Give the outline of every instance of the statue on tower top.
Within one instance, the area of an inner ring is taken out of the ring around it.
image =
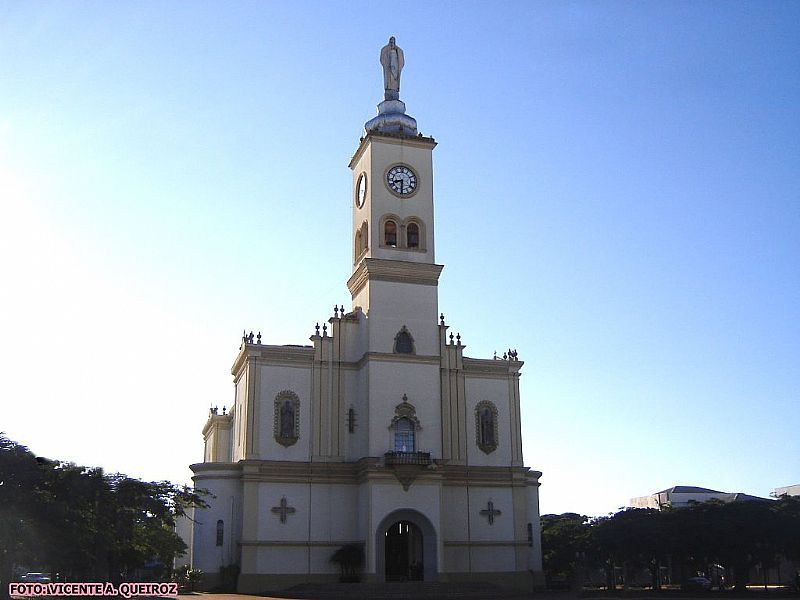
[[[404,63],[404,57],[403,50],[396,45],[395,37],[391,36],[387,45],[380,50],[380,62],[383,69],[385,94],[384,99],[378,106],[378,115],[364,124],[367,133],[373,132],[411,137],[418,136],[416,119],[405,113],[406,108],[405,103],[399,99],[400,78]]]
[[[385,93],[385,100],[399,100],[400,77],[404,64],[404,55],[402,49],[397,46],[395,42],[395,37],[391,36],[387,45],[382,48],[380,54],[380,62],[383,68]]]

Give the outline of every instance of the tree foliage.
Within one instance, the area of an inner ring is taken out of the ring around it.
[[[575,579],[581,559],[590,550],[590,531],[588,525],[589,518],[575,513],[565,513],[560,515],[549,514],[541,516],[541,530],[543,565],[550,585],[557,581],[571,582]]]
[[[166,482],[145,482],[119,474],[106,475],[102,470],[37,457],[27,448],[0,434],[0,594],[5,594],[16,565],[37,565],[68,580],[116,581],[154,559],[169,567],[177,555],[185,554],[186,546],[175,532],[175,519],[186,514],[187,507],[206,507],[202,493]]]
[[[621,569],[624,582],[631,573],[650,570],[652,588],[660,588],[660,568],[668,563],[681,569],[685,576],[697,571],[706,571],[710,565],[721,565],[733,576],[736,587],[743,590],[747,584],[751,568],[759,564],[764,569],[774,566],[780,556],[800,560],[800,498],[784,496],[776,500],[756,500],[726,503],[715,500],[693,504],[686,508],[660,510],[631,508],[606,517],[592,519],[571,513],[542,516],[542,537],[544,568],[549,577],[574,577],[581,563],[606,570],[606,587],[614,589],[616,582],[616,572]]]

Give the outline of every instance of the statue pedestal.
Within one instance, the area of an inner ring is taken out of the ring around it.
[[[378,116],[365,123],[365,130],[368,132],[378,132],[416,136],[417,134],[417,124],[415,119],[405,113],[406,108],[405,103],[399,100],[385,100],[378,105]]]
[[[390,114],[394,113],[405,114],[406,107],[404,102],[403,102],[398,99],[396,100],[386,100],[382,102],[377,106],[378,114]]]

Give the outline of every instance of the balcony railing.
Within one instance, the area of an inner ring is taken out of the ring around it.
[[[411,452],[391,451],[384,454],[386,466],[403,465],[418,465],[425,466],[431,464],[431,456],[429,452]]]

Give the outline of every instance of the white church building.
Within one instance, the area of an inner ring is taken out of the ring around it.
[[[195,486],[212,491],[209,508],[196,511],[187,541],[191,565],[206,572],[206,588],[217,584],[222,566],[239,565],[238,591],[261,592],[308,582],[336,582],[341,571],[330,559],[340,547],[354,543],[364,549],[361,581],[483,581],[528,590],[542,582],[538,493],[540,473],[523,465],[519,381],[522,364],[513,350],[498,358],[470,358],[439,312],[438,285],[443,266],[435,261],[433,162],[434,138],[421,135],[398,95],[404,53],[392,39],[381,52],[386,94],[350,160],[353,186],[352,231],[352,274],[347,282],[353,306],[336,308],[327,322],[317,325],[308,345],[270,345],[246,334],[233,364],[234,401],[228,414],[212,410],[204,429],[204,462],[191,465]]]

